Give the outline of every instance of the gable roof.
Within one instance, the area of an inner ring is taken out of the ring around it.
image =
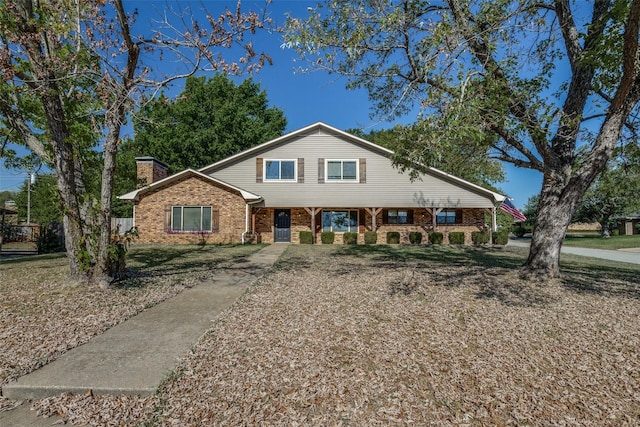
[[[186,169],[181,172],[172,175],[141,188],[117,197],[118,199],[125,200],[139,200],[140,196],[153,190],[158,187],[165,185],[171,184],[188,176],[197,176],[207,181],[227,188],[239,192],[245,200],[258,201],[262,199],[262,196],[252,193],[213,177],[192,169]]]
[[[366,148],[370,150],[389,157],[395,153],[393,151],[328,125],[322,122],[317,122],[313,124],[289,133],[246,150],[212,164],[198,170],[203,173],[211,173],[215,170],[246,158],[268,150],[275,147],[289,142],[314,131],[323,131],[330,134],[333,134],[347,141]]]
[[[346,141],[362,147],[378,154],[389,158],[394,155],[394,151],[338,129],[322,122],[317,122],[241,152],[212,164],[204,167],[198,170],[203,174],[214,173],[218,170],[281,145],[285,144],[306,135],[316,131],[323,131],[329,134],[332,134]],[[421,172],[426,173],[466,189],[472,192],[481,194],[493,200],[494,204],[502,201],[507,197],[503,195],[490,190],[432,167],[422,165],[418,165]]]

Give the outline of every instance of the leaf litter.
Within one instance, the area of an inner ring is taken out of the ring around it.
[[[146,399],[122,396],[64,395],[39,401],[34,406],[44,415],[57,413],[76,424],[107,425],[131,425],[137,422],[163,426],[242,425],[634,425],[640,424],[640,290],[637,281],[617,281],[614,286],[626,288],[624,293],[578,292],[571,284],[571,278],[540,284],[521,281],[511,269],[484,266],[470,261],[467,265],[433,261],[383,262],[373,254],[343,251],[339,248],[303,247],[289,250],[274,269],[254,285],[234,307],[222,314],[153,397]],[[286,261],[306,259],[299,267]]]

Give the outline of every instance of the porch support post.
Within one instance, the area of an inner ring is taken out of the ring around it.
[[[491,244],[493,240],[492,238],[492,234],[497,231],[496,213],[496,209],[494,205],[491,209],[485,207],[485,211],[490,214],[492,219],[491,223],[491,227],[489,229],[489,241]]]
[[[315,219],[318,212],[319,213],[320,212],[322,208],[318,208],[310,207],[312,208],[304,207],[305,211],[310,214],[311,218],[311,225],[312,239],[312,243],[315,244],[316,243],[316,239],[315,232],[316,223]]]
[[[431,209],[432,221],[433,231],[437,231],[437,215],[445,208],[435,208],[435,207]]]
[[[492,230],[495,232],[497,232],[497,223],[496,206],[492,207]]]
[[[254,233],[255,233],[256,215],[252,208],[251,219],[251,232]]]
[[[382,211],[382,208],[365,208],[365,211],[371,215],[372,219],[372,231],[376,231],[377,229],[377,225],[376,218],[378,214]]]

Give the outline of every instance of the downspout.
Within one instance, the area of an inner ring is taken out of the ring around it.
[[[249,203],[245,203],[245,231],[242,233],[241,238],[242,245],[246,244],[245,243],[245,235],[248,233],[249,229]]]

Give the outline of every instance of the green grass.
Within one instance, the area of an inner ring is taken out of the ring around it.
[[[603,238],[598,235],[580,234],[567,235],[567,236],[563,245],[566,246],[590,248],[599,249],[608,249],[613,250],[629,248],[640,248],[640,234],[636,235],[632,235],[612,236],[608,238]]]
[[[35,242],[6,242],[2,244],[2,250],[4,251],[19,250],[35,250],[36,246]]]

